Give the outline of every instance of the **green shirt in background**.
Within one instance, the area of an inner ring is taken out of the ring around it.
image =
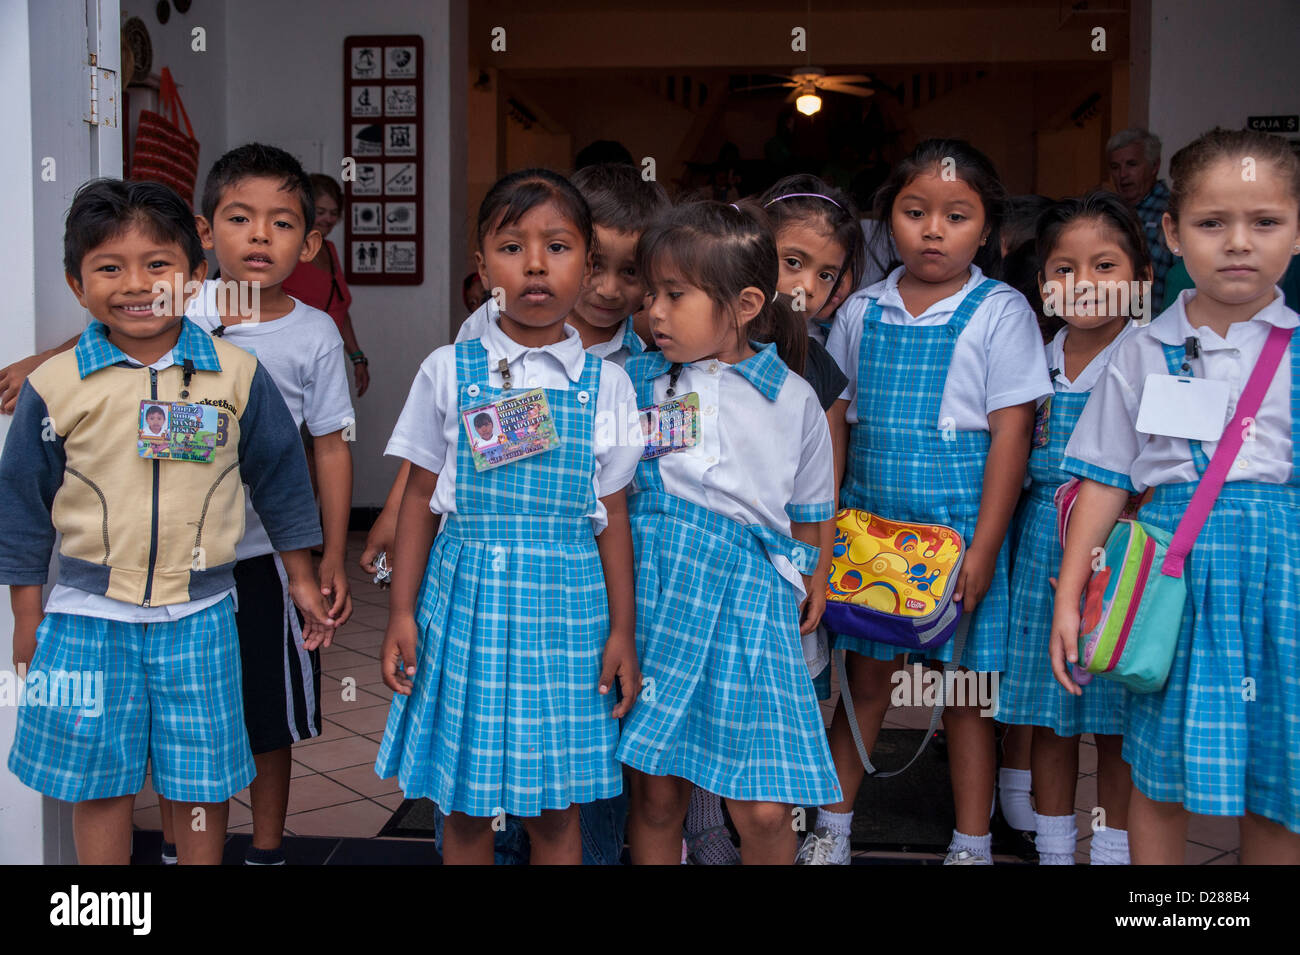
[[[1185,289],[1194,287],[1183,260],[1180,256],[1166,274],[1164,289],[1164,299],[1160,308],[1161,312],[1170,307],[1180,292]],[[1286,307],[1300,313],[1300,257],[1293,256],[1290,264],[1279,283],[1284,295]]]

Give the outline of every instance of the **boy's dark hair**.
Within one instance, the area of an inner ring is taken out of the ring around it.
[[[1034,284],[1035,297],[1030,299],[1031,304],[1038,308],[1044,332],[1053,334],[1065,323],[1058,317],[1046,316],[1041,309],[1041,296],[1038,292],[1039,283],[1046,280],[1045,265],[1065,229],[1074,222],[1085,219],[1099,220],[1116,232],[1132,268],[1134,279],[1141,281],[1151,266],[1151,258],[1146,239],[1144,226],[1134,211],[1119,195],[1104,189],[1093,189],[1083,196],[1063,199],[1049,205],[1040,215],[1037,221],[1034,254],[1035,275]]]
[[[147,408],[145,414],[146,418],[155,413],[156,413],[165,417],[165,413],[161,407],[155,405]]]
[[[309,175],[309,178],[313,192],[313,207],[315,196],[326,195],[333,199],[341,209],[343,205],[343,193],[338,181],[331,176],[319,173]]]
[[[659,214],[672,205],[667,194],[657,181],[644,180],[638,168],[629,164],[602,163],[584,167],[575,172],[570,180],[587,202],[590,208],[594,225],[625,233],[640,233]]]
[[[191,274],[204,260],[203,250],[197,233],[192,209],[170,187],[154,182],[100,178],[88,181],[77,190],[65,220],[64,249],[64,267],[66,273],[82,282],[81,263],[91,251],[132,226],[140,227],[158,242],[178,244],[185,254]]]
[[[546,202],[554,202],[559,209],[573,224],[584,240],[587,249],[591,249],[593,233],[591,211],[585,199],[569,180],[549,169],[531,168],[510,173],[495,183],[481,203],[477,223],[477,240],[481,250],[485,238],[489,232],[514,224],[532,209]]]
[[[757,199],[771,223],[774,233],[778,235],[783,227],[796,223],[807,225],[821,233],[828,234],[846,251],[832,289],[832,295],[846,274],[850,292],[857,287],[866,267],[866,253],[859,213],[849,196],[814,175],[798,174],[780,179]]]
[[[703,290],[715,304],[715,310],[730,311],[742,289],[753,286],[765,295],[763,307],[747,328],[746,335],[757,342],[775,342],[780,357],[795,374],[803,374],[808,338],[805,321],[794,313],[785,299],[776,295],[779,272],[776,245],[769,220],[760,208],[747,201],[737,206],[710,200],[675,206],[651,223],[637,244],[636,268],[646,287],[653,290],[661,283],[664,272],[671,269],[686,282]]]
[[[297,159],[283,149],[259,143],[250,143],[235,148],[225,153],[213,164],[206,177],[202,199],[202,214],[211,222],[225,189],[247,179],[262,177],[282,180],[281,190],[293,192],[301,205],[305,224],[305,233],[311,231],[315,217],[315,196],[312,182]]]
[[[610,163],[617,164],[634,164],[634,160],[630,152],[622,143],[612,140],[596,140],[589,144],[579,151],[575,158],[574,167],[575,171],[593,165]]]
[[[985,244],[978,248],[973,261],[988,276],[996,278],[1000,276],[1000,231],[1007,193],[988,157],[965,141],[954,139],[929,139],[920,143],[909,156],[895,166],[887,180],[876,193],[873,217],[886,223],[892,236],[892,209],[895,201],[905,186],[918,176],[936,167],[945,168],[945,160],[952,160],[953,174],[977,193],[981,201],[989,234]]]
[[[1008,255],[1024,243],[1036,241],[1038,219],[1041,214],[1055,202],[1047,196],[1035,194],[1008,196],[1004,205],[1004,212],[1001,223],[1001,237],[1006,243]]]
[[[1172,219],[1177,222],[1182,204],[1195,189],[1199,178],[1210,165],[1224,159],[1238,161],[1244,157],[1252,157],[1257,164],[1265,161],[1273,163],[1289,186],[1293,199],[1300,203],[1300,160],[1287,140],[1279,136],[1254,130],[1231,130],[1217,127],[1205,133],[1175,153],[1170,164],[1170,197],[1167,209]]]
[[[484,424],[492,424],[492,419],[490,415],[484,412],[475,415],[474,422],[475,429]]]

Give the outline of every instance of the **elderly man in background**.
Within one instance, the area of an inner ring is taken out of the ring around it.
[[[1116,191],[1135,211],[1144,224],[1153,268],[1153,301],[1157,307],[1163,302],[1165,276],[1175,260],[1165,243],[1161,222],[1169,202],[1170,190],[1158,177],[1161,160],[1161,140],[1144,128],[1129,128],[1114,134],[1106,145],[1110,174]]]

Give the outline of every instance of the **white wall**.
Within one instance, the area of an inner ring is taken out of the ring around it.
[[[0,35],[4,40],[0,64],[0,85],[9,95],[0,98],[0,128],[8,130],[9,148],[0,151],[0,180],[12,186],[0,191],[0,219],[6,226],[0,233],[0,255],[6,263],[6,311],[0,343],[0,367],[33,352],[35,344],[35,258],[32,238],[34,229],[30,52],[26,40],[29,29],[27,3],[0,3]],[[0,767],[0,863],[39,862],[42,857],[41,796],[21,785],[6,769]],[[7,594],[0,602],[0,679],[13,680],[11,664],[13,619]],[[13,706],[0,706],[0,751],[7,753],[14,736],[17,711]],[[0,415],[0,440],[7,434],[11,418]]]
[[[5,130],[7,148],[0,151],[0,260],[5,263],[6,306],[0,313],[0,366],[61,342],[84,328],[85,315],[66,286],[62,264],[63,219],[74,192],[88,177],[121,175],[121,155],[116,143],[117,129],[94,129],[82,120],[88,104],[86,0],[11,0],[0,4],[0,86],[7,94],[0,98],[0,129]],[[0,763],[0,863],[74,862],[69,804],[46,799],[24,786]],[[8,595],[0,598],[0,666],[11,681],[13,623]],[[10,706],[0,706],[0,752],[6,756],[12,743],[17,710]],[[118,13],[117,0],[96,0],[96,8],[114,34]],[[12,419],[0,415],[0,439],[6,435]],[[99,61],[107,68],[116,65],[110,54]],[[115,34],[107,48],[118,48]],[[50,168],[54,178],[41,175]]]
[[[1151,40],[1149,126],[1164,142],[1163,173],[1173,152],[1215,125],[1242,129],[1249,114],[1300,114],[1300,5],[1296,0],[1151,0]]]
[[[227,0],[226,11],[227,146],[254,140],[280,144],[294,152],[312,142],[322,143],[323,171],[337,177],[345,150],[342,113],[342,66],[344,37],[355,34],[420,34],[424,40],[424,283],[420,286],[355,286],[351,314],[359,342],[369,358],[372,384],[366,395],[356,401],[357,441],[354,447],[354,506],[382,505],[398,463],[381,455],[421,359],[448,340],[452,317],[461,318],[459,282],[464,271],[462,226],[464,222],[466,62],[464,1],[399,0],[362,4],[347,0],[315,0],[308,8],[298,0]],[[337,228],[331,239],[341,244],[343,229]]]

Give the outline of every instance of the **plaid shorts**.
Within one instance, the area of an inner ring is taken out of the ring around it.
[[[66,613],[47,614],[37,632],[37,646],[27,678],[8,767],[23,783],[47,796],[73,802],[134,794],[142,788],[147,761],[152,760],[154,789],[162,796],[180,802],[223,802],[250,783],[255,772],[243,719],[239,646],[230,598],[199,612],[164,623],[127,623]]]

